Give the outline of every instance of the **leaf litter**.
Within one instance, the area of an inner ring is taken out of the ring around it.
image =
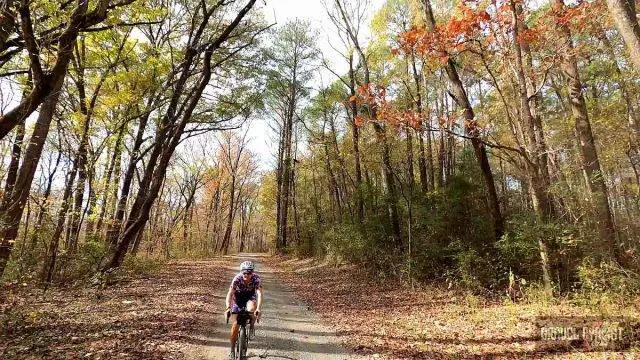
[[[495,358],[502,359],[525,358],[602,359],[640,359],[638,336],[633,340],[630,347],[623,351],[607,351],[590,348],[583,343],[566,340],[543,340],[536,322],[540,317],[555,318],[573,317],[578,319],[601,315],[598,311],[561,301],[552,304],[520,303],[486,299],[457,290],[430,286],[414,291],[397,282],[377,279],[359,268],[351,265],[336,266],[282,257],[269,258],[269,265],[277,269],[277,276],[304,302],[343,337],[344,344],[357,353],[377,358],[396,359],[428,359]],[[640,319],[638,308],[640,304],[636,303],[625,310],[637,326]]]
[[[229,260],[183,261],[170,262],[150,276],[131,276],[117,279],[116,283],[100,291],[96,287],[82,286],[70,288],[51,288],[43,294],[41,289],[25,287],[4,291],[0,296],[1,326],[0,331],[0,358],[5,359],[184,359],[183,349],[222,314],[222,301],[218,294],[228,281]]]

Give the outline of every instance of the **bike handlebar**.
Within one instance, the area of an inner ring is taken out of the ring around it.
[[[229,319],[231,315],[231,314],[242,315],[253,315],[256,313],[248,311],[245,309],[243,309],[237,312],[227,311],[226,312],[226,321],[227,325],[229,323]]]

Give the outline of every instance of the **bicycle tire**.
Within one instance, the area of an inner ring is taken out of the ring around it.
[[[241,326],[240,331],[239,337],[237,342],[238,346],[238,350],[237,355],[240,360],[246,360],[247,358],[246,356],[247,352],[248,342],[246,326]]]

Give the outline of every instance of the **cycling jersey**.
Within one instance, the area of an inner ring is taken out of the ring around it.
[[[242,309],[246,308],[247,302],[250,301],[257,301],[256,292],[261,286],[261,278],[255,271],[251,276],[249,283],[244,281],[242,273],[238,273],[233,279],[231,284],[234,294],[232,301],[234,302],[231,306],[232,312],[236,313]]]

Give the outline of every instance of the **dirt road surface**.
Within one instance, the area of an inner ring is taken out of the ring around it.
[[[257,325],[255,338],[249,342],[248,359],[331,360],[356,359],[366,359],[366,357],[354,355],[340,345],[340,338],[329,329],[321,325],[319,319],[306,305],[295,300],[292,293],[282,286],[272,270],[261,265],[259,255],[238,256],[238,263],[242,260],[249,258],[257,263],[257,270],[263,281],[264,290],[263,311],[261,322]],[[198,344],[187,351],[187,359],[227,359],[230,347],[228,338],[229,334],[229,326],[221,320],[207,329],[203,329],[202,335],[194,343]],[[215,300],[224,302],[227,289],[221,289]],[[238,270],[232,268],[227,268],[229,281]]]

